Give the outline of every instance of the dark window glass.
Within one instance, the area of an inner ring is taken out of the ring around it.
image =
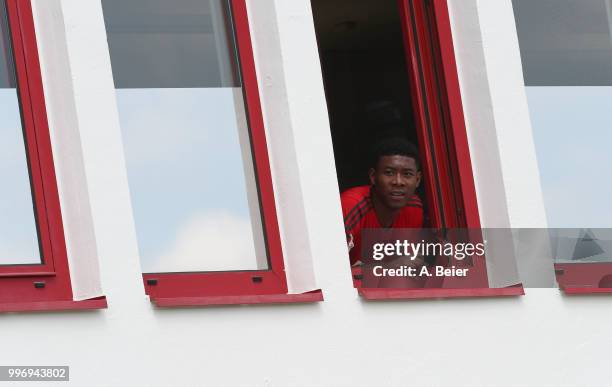
[[[516,21],[520,42],[526,86],[597,86],[612,85],[612,1],[608,0],[513,0]]]

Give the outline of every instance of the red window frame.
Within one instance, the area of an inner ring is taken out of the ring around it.
[[[430,218],[429,227],[446,229],[459,228],[480,229],[481,225],[460,88],[447,0],[397,0],[403,29],[413,108],[415,114],[418,140],[422,158],[423,176]],[[434,283],[425,289],[369,289],[361,287],[359,269],[353,269],[359,294],[367,299],[386,299],[512,295],[524,295],[522,286],[499,289],[489,289],[485,259],[478,259],[473,262],[469,289],[436,288]]]
[[[480,228],[480,221],[460,91],[449,17],[446,1],[418,0],[399,0],[406,47],[410,56],[407,60],[411,64],[412,99],[419,124],[417,128],[420,146],[423,150],[426,180],[431,208],[431,227],[442,228]]]
[[[577,295],[581,294],[612,293],[612,264],[608,262],[602,263],[555,263],[554,266],[556,277],[559,287],[565,294]]]
[[[219,272],[167,273],[144,273],[143,277],[146,293],[154,304],[161,307],[202,305],[270,303],[307,302],[323,301],[321,290],[303,294],[288,294],[288,289],[279,226],[277,216],[263,116],[261,105],[246,4],[246,0],[230,0],[231,12],[238,51],[239,67],[242,77],[242,84],[250,130],[251,152],[253,156],[266,244],[269,258],[269,270]]]
[[[37,223],[42,264],[0,266],[0,312],[66,309],[97,309],[106,307],[105,297],[90,300],[74,302],[73,298],[61,210],[52,151],[35,30],[30,0],[6,0],[6,5],[12,50],[22,117],[22,124],[26,145],[35,215]]]

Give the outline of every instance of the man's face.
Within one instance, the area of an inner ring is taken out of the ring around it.
[[[420,183],[421,179],[421,173],[417,168],[415,160],[411,157],[397,155],[392,156],[384,156],[379,159],[377,166],[369,170],[370,181],[376,194],[378,199],[386,206],[391,209],[401,209],[406,205]]]

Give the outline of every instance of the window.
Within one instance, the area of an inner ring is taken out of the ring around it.
[[[39,65],[32,14],[28,0],[0,0],[0,176],[3,188],[0,193],[0,311],[12,311],[103,308],[107,306],[104,298],[74,302],[73,298],[56,180]]]
[[[608,0],[585,0],[578,2],[567,0],[513,0],[523,65],[526,89],[539,166],[548,226],[553,229],[553,248],[556,252],[555,265],[559,286],[569,292],[611,291],[612,287],[612,255],[611,217],[612,175],[610,168],[612,157],[608,145],[612,139],[611,131],[612,115],[608,107],[612,94],[612,2]]]
[[[245,1],[241,0],[137,0],[128,2],[121,0],[102,0],[116,90],[141,261],[147,294],[159,306],[196,304],[304,301],[319,300],[321,295],[288,296],[283,257],[265,135]]]
[[[418,197],[412,201],[422,203],[424,215],[423,227],[441,229],[480,229],[480,222],[460,94],[448,11],[446,1],[403,0],[367,1],[337,0],[311,0],[313,9],[325,84],[338,177],[344,207],[346,194],[369,191],[372,198],[376,185],[366,171],[378,164],[371,155],[372,144],[409,141],[418,146],[422,178],[414,194]],[[356,287],[367,298],[402,298],[465,295],[464,288],[471,288],[471,295],[522,294],[522,289],[489,289],[485,260],[472,260],[469,278],[459,286],[451,281],[433,279],[414,287],[429,289],[413,289],[403,292],[363,288],[361,281],[363,277],[359,267],[353,267]],[[355,237],[349,230],[364,207],[352,207],[355,213],[343,207],[348,244],[360,253]],[[363,228],[379,227],[380,215],[377,210],[378,223]],[[351,255],[351,264],[360,261]],[[420,228],[412,225],[397,228]]]

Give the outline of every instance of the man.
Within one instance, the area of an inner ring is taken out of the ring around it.
[[[378,143],[374,150],[373,164],[369,171],[370,185],[352,188],[342,193],[341,200],[350,259],[352,265],[360,262],[361,248],[361,230],[367,228],[423,228],[423,207],[421,201],[415,192],[421,181],[421,174],[419,156],[416,147],[411,143],[399,138],[389,138]]]

